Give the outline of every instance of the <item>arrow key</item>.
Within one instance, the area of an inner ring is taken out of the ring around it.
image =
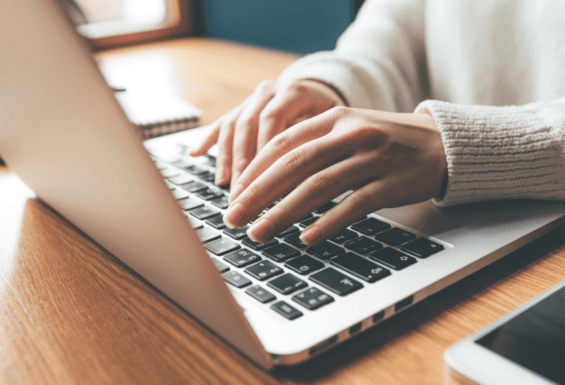
[[[391,248],[385,248],[378,251],[371,253],[369,256],[370,259],[385,265],[392,268],[396,270],[400,270],[417,262],[415,258],[409,256],[395,249]]]
[[[331,264],[357,277],[370,283],[373,283],[392,274],[390,271],[357,255],[351,253],[347,253],[336,257],[330,260],[330,264]]]
[[[314,310],[335,300],[332,297],[320,290],[314,287],[312,287],[292,297],[292,300],[298,303],[303,306],[309,310]]]
[[[338,246],[327,241],[324,241],[319,244],[315,246],[308,247],[306,251],[313,256],[321,260],[327,260],[340,254],[344,253],[344,249]]]
[[[360,282],[359,282],[332,268],[327,268],[313,275],[308,279],[341,296],[344,296],[364,287]]]

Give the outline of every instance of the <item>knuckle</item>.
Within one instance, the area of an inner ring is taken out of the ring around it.
[[[275,81],[271,80],[266,80],[259,83],[259,84],[256,89],[260,94],[264,94],[269,93],[272,91]]]
[[[351,108],[344,106],[336,106],[331,108],[328,112],[332,117],[336,120],[340,119],[346,116],[351,112]]]
[[[247,115],[244,115],[240,116],[235,125],[235,131],[239,133],[247,131],[254,123],[255,120],[253,116]]]
[[[241,173],[250,163],[252,159],[251,157],[246,154],[242,154],[235,159],[234,158],[232,168],[234,172],[238,172]]]
[[[294,81],[290,83],[288,83],[285,87],[285,91],[291,91],[289,92],[300,94],[305,92],[309,89],[306,85],[299,81]]]
[[[256,184],[252,184],[248,189],[248,201],[253,203],[251,205],[256,204],[260,201],[260,197],[262,196],[261,192],[259,188]]]
[[[364,210],[368,207],[371,200],[371,195],[364,191],[356,191],[355,193],[351,194],[349,198],[352,206],[353,206],[353,208],[358,210],[360,209]]]
[[[270,142],[273,151],[278,151],[282,150],[287,146],[289,142],[288,135],[283,132],[275,136]]]
[[[282,111],[278,109],[265,109],[259,114],[260,121],[266,122],[270,122],[278,119],[281,115]]]
[[[281,159],[282,167],[289,169],[295,169],[300,166],[301,160],[301,158],[296,151],[291,151],[283,156]]]
[[[307,179],[306,184],[311,191],[315,191],[324,190],[329,187],[332,183],[336,183],[333,181],[326,175],[322,173],[318,173],[311,176]]]

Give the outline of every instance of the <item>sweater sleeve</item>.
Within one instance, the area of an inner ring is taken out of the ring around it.
[[[282,73],[280,80],[291,80],[308,78],[319,80],[339,90],[351,107],[373,109],[396,112],[411,112],[424,97],[426,87],[425,72],[424,17],[424,0],[366,0],[355,20],[340,37],[334,50],[315,53],[300,59]]]
[[[435,201],[440,207],[485,200],[510,199],[532,199],[565,200],[565,97],[553,101],[534,103],[521,106],[509,106],[503,107],[458,105],[445,102],[428,100],[420,104],[416,110],[428,109],[434,118],[442,137],[448,166],[448,180],[446,190],[441,200]]]

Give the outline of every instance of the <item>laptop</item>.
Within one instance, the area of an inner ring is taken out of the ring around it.
[[[245,231],[222,228],[220,217],[226,207],[226,191],[213,185],[214,155],[194,159],[185,155],[208,131],[204,127],[143,142],[139,132],[130,123],[101,74],[88,49],[55,0],[10,0],[3,2],[0,19],[0,105],[0,153],[11,169],[47,204],[256,364],[266,369],[304,362],[367,330],[402,311],[559,226],[565,214],[565,206],[559,203],[532,201],[495,202],[442,209],[429,202],[373,213],[325,243],[325,248],[307,249],[297,241],[298,231],[330,207],[326,204],[267,245],[256,245],[245,238]]]

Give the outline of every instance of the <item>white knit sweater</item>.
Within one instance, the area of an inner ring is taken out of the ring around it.
[[[282,79],[314,78],[330,84],[341,92],[352,107],[404,112],[427,108],[432,114],[441,133],[448,164],[448,182],[446,192],[438,205],[450,205],[489,199],[535,198],[565,200],[565,39],[565,0],[366,0],[355,21],[340,38],[334,51],[317,53],[304,57],[291,66],[281,75]]]

